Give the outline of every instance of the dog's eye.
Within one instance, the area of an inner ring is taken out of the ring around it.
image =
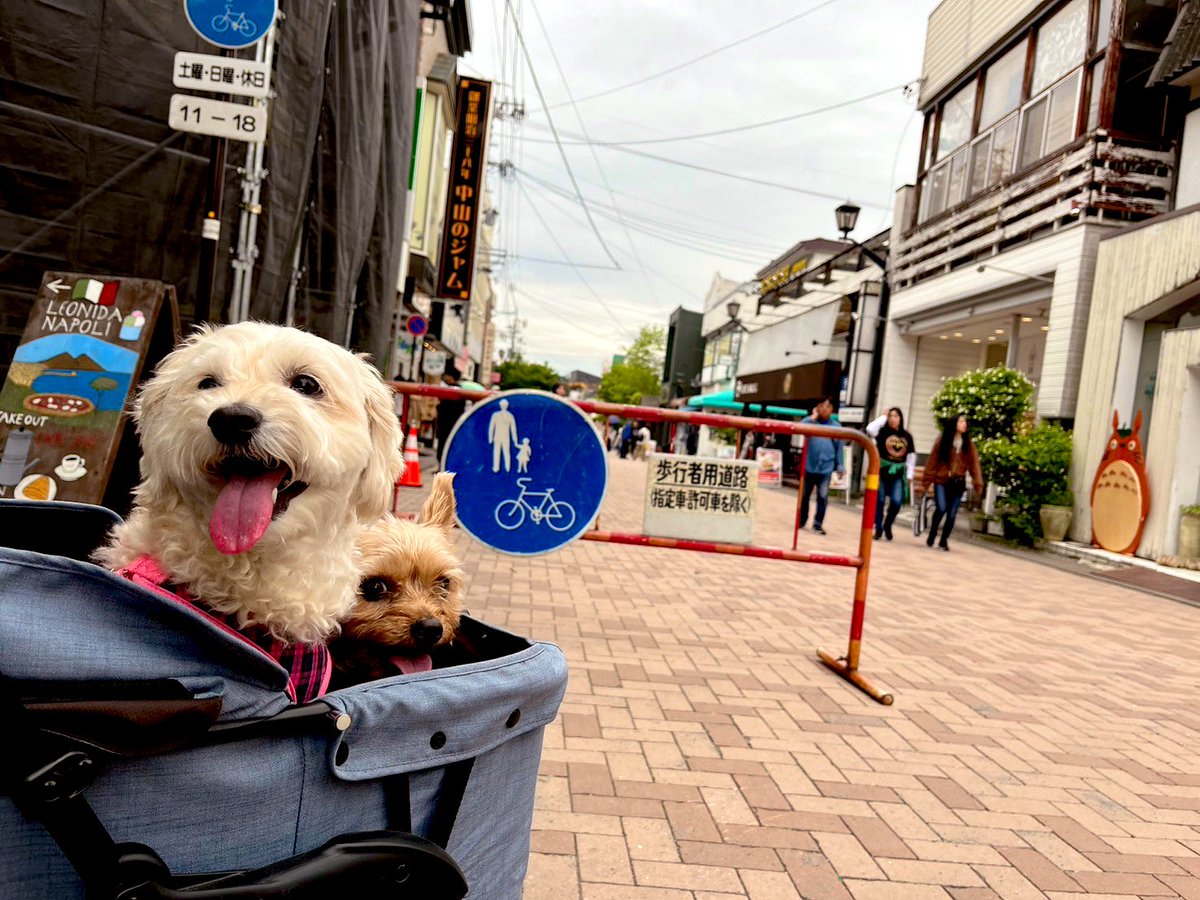
[[[321,385],[314,377],[306,374],[300,374],[293,377],[290,382],[290,387],[299,393],[306,396],[320,396],[323,392]]]
[[[379,577],[371,577],[363,580],[360,584],[359,592],[361,596],[365,601],[374,602],[386,599],[392,590],[392,586],[387,579]]]
[[[214,376],[206,376],[198,383],[197,388],[200,390],[208,390],[220,387],[220,383]]]
[[[435,588],[441,593],[445,595],[449,594],[451,586],[451,580],[447,577],[443,576],[436,579],[435,584]]]

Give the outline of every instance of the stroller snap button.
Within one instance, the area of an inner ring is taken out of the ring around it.
[[[441,749],[445,744],[447,739],[444,732],[438,731],[431,736],[430,743],[431,748],[437,750]]]
[[[513,710],[506,721],[506,728],[513,728],[520,721],[521,715],[520,708]]]

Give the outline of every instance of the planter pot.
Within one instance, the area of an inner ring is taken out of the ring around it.
[[[993,536],[1002,537],[1005,535],[1005,529],[1003,521],[996,519],[986,519],[986,533]]]
[[[1039,511],[1039,515],[1044,538],[1048,541],[1064,541],[1072,519],[1073,509],[1069,507],[1042,505]]]
[[[986,533],[988,520],[985,514],[972,514],[969,520],[971,531],[977,533]]]
[[[1180,518],[1179,541],[1179,556],[1188,559],[1200,558],[1200,517],[1184,515]]]

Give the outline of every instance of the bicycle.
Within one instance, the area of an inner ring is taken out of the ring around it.
[[[256,32],[257,28],[255,24],[246,18],[244,12],[232,13],[232,4],[226,4],[224,14],[216,16],[211,20],[213,29],[219,32],[224,32],[230,28],[246,37],[252,37]]]
[[[517,484],[522,488],[519,497],[501,502],[497,507],[494,514],[495,522],[502,528],[509,531],[515,530],[523,524],[527,514],[535,525],[546,524],[553,530],[559,532],[568,531],[575,523],[576,513],[573,507],[566,502],[553,499],[554,488],[549,488],[543,492],[533,492],[526,488],[532,478],[517,478]],[[542,498],[535,507],[526,498]]]

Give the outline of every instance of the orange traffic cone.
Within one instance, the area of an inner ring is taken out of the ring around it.
[[[407,436],[404,454],[405,466],[398,486],[407,487],[422,487],[418,447],[417,430],[416,426],[412,425]]]

